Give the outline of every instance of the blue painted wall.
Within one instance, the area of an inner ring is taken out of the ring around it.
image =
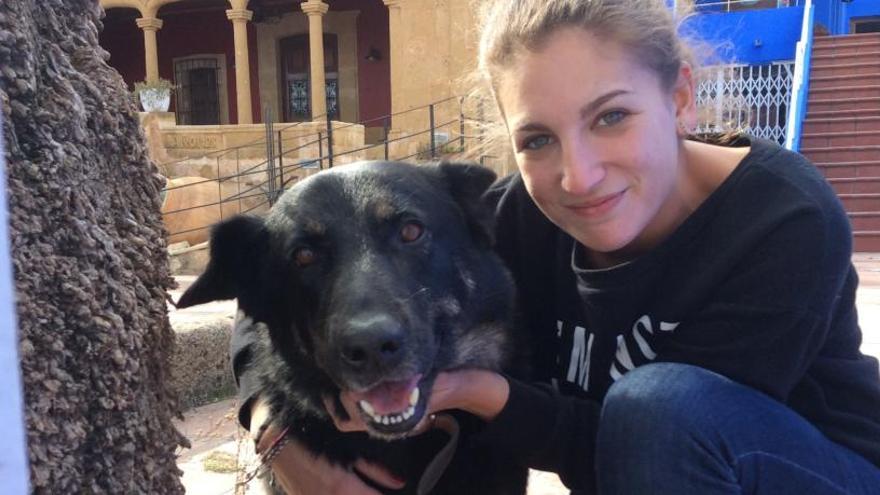
[[[795,46],[800,37],[800,32],[804,7],[789,7],[785,8],[735,12],[700,13],[686,20],[682,27],[682,33],[686,36],[692,35],[710,45],[715,50],[718,61],[755,64],[759,64],[780,60],[793,60],[795,55]]]
[[[845,32],[849,32],[849,23],[853,18],[864,17],[875,17],[880,16],[880,0],[854,0],[848,4],[842,4],[842,15]]]
[[[800,6],[784,8],[731,12],[724,12],[724,6],[706,7],[684,23],[682,32],[686,35],[691,35],[706,42],[715,50],[718,61],[757,64],[780,60],[793,60],[796,43],[800,37],[804,0],[799,0]],[[849,4],[838,0],[814,0],[816,25],[825,27],[830,34],[837,35],[850,33],[850,21],[854,18],[880,16],[880,0],[852,0]],[[700,0],[696,3],[717,3],[719,0]]]
[[[831,34],[839,34],[840,18],[840,4],[839,0],[814,0],[815,12],[814,23],[818,26],[823,26]]]
[[[852,18],[880,16],[880,0],[853,0],[848,3],[837,0],[813,0],[816,7],[816,23],[825,27],[832,35],[841,35],[850,33],[850,22]]]

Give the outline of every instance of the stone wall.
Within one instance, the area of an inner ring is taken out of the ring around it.
[[[165,292],[173,283],[168,271],[159,195],[163,180],[148,159],[134,107],[120,77],[104,63],[106,54],[98,45],[101,12],[95,0],[3,0],[0,4],[0,104],[5,122],[4,135],[7,151],[12,255],[16,287],[31,480],[33,493],[151,493],[174,494],[183,492],[175,462],[175,449],[186,441],[173,427],[171,419],[179,410],[171,389],[168,362],[175,342],[166,314]]]
[[[465,94],[470,87],[469,77],[476,67],[477,33],[471,0],[405,0],[395,2],[390,9],[392,112],[397,113],[420,107],[452,96]],[[410,112],[392,117],[392,128],[405,134],[427,129],[428,116],[426,112]],[[458,119],[459,106],[454,103],[437,106],[435,118],[437,123]]]
[[[266,128],[263,124],[239,125],[183,126],[174,124],[174,114],[140,113],[140,120],[147,139],[149,154],[169,179],[162,210],[171,243],[186,241],[191,245],[206,241],[212,224],[237,213],[263,214],[268,208],[270,192],[267,168]],[[318,171],[318,157],[325,157],[323,168],[329,167],[325,121],[294,123],[277,123],[273,134],[276,174],[282,164],[285,171],[276,177],[278,187],[282,179],[287,186]],[[364,126],[333,121],[334,167],[367,158],[367,152],[364,148]],[[318,145],[319,132],[322,141]],[[281,159],[276,156],[283,152]]]

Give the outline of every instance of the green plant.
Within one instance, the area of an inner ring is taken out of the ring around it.
[[[232,473],[237,471],[237,460],[235,456],[227,452],[213,451],[206,456],[202,461],[203,467],[205,471],[217,473]]]
[[[440,158],[462,152],[463,150],[457,141],[450,141],[441,144],[436,142],[435,146],[435,154],[436,158]],[[424,161],[432,159],[430,142],[423,143],[418,146],[416,159],[420,161]]]
[[[172,91],[176,88],[168,79],[159,78],[159,79],[152,81],[144,81],[136,82],[134,86],[134,92],[138,93],[143,90]]]

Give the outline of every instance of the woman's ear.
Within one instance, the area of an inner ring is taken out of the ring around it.
[[[693,132],[697,125],[696,94],[693,70],[690,64],[682,61],[677,80],[673,88],[673,99],[676,109],[676,118],[679,136],[685,137]]]

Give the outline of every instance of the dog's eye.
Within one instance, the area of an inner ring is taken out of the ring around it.
[[[400,236],[402,241],[406,243],[414,242],[421,238],[424,232],[424,227],[419,223],[411,221],[404,224],[400,231]]]
[[[301,267],[310,265],[316,261],[317,255],[315,251],[309,248],[300,248],[295,251],[294,256],[295,261],[297,265]]]

